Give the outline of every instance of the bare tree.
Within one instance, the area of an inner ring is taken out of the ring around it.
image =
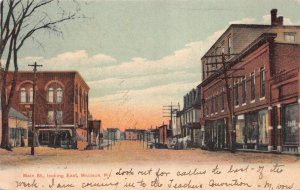
[[[40,31],[44,30],[60,35],[62,34],[61,29],[57,26],[61,23],[77,18],[76,16],[79,10],[77,9],[71,13],[65,10],[60,4],[60,0],[0,0],[0,29],[1,31],[0,36],[0,61],[4,56],[6,60],[4,69],[1,65],[1,96],[2,118],[2,136],[1,147],[10,150],[9,139],[9,132],[8,115],[11,104],[12,98],[15,92],[18,70],[18,53],[27,40],[32,39],[35,41],[34,34]],[[53,4],[58,8],[61,13],[55,18],[43,10]],[[13,64],[13,76],[10,82],[7,80],[8,72],[12,62]],[[6,88],[10,85],[10,89]]]

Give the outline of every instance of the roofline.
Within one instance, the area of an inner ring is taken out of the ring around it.
[[[247,56],[263,44],[274,40],[277,36],[277,34],[275,33],[264,33],[257,38],[245,48],[241,51],[240,55],[232,57],[231,60],[232,58],[231,64],[230,62],[229,67],[231,67],[237,63],[239,63],[241,59],[242,59]],[[211,75],[206,79],[199,84],[198,87],[200,87],[208,83],[216,77],[217,77],[222,73],[215,72],[217,73],[215,73]],[[219,70],[223,69],[222,68],[222,67],[218,69]]]
[[[267,27],[274,28],[278,27],[287,28],[300,28],[300,26],[298,25],[291,25],[275,26],[270,25],[256,24],[231,24],[214,43],[206,52],[201,58],[201,60],[207,55],[216,44],[225,34],[226,33],[232,28],[252,28],[250,27],[255,28],[269,28]]]
[[[75,74],[75,76],[78,75],[81,81],[85,84],[89,91],[90,89],[90,88],[79,72],[74,70],[75,71],[38,71],[36,72],[37,74],[42,73],[64,73]],[[21,74],[24,73],[34,73],[31,71],[19,71],[17,72]],[[14,72],[12,71],[8,71],[12,73]]]

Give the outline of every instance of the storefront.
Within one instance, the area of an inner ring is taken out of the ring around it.
[[[71,135],[69,130],[39,130],[38,135],[39,145],[43,146],[56,147],[71,148],[72,144],[72,140]]]
[[[252,149],[267,150],[268,144],[268,113],[267,108],[263,110],[257,111],[239,115],[237,116],[236,125],[236,138],[237,148],[240,149]]]
[[[299,140],[299,131],[298,111],[298,104],[296,103],[294,104],[285,105],[283,111],[283,121],[282,125],[283,133],[283,151],[288,152],[298,152]]]
[[[208,146],[212,146],[216,149],[223,149],[228,147],[227,136],[227,128],[223,118],[215,121],[210,121],[206,123],[205,128],[205,144]]]

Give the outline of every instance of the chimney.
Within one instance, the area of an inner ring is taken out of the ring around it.
[[[271,24],[272,26],[277,25],[277,9],[272,9],[271,12]]]
[[[277,18],[277,22],[278,26],[283,26],[283,16],[281,16]]]

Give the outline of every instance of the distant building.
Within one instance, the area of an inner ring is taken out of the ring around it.
[[[72,148],[77,148],[77,142],[80,141],[87,144],[88,112],[88,99],[89,87],[79,73],[74,71],[49,71],[35,73],[37,77],[36,90],[36,131],[38,138],[38,144],[44,146],[50,146]],[[12,106],[25,115],[31,118],[32,114],[33,91],[32,86],[33,73],[29,72],[19,71],[17,81],[16,91],[12,102]],[[13,73],[9,73],[8,77],[8,81],[12,80]],[[31,135],[29,135],[29,140],[31,140]]]
[[[168,125],[163,124],[162,126],[158,127],[159,138],[158,139],[158,143],[165,144],[169,144],[170,142],[171,137],[172,139],[172,130],[168,128]]]
[[[101,138],[102,131],[101,124],[101,120],[91,120],[87,121],[89,122],[89,130],[88,141],[91,145],[95,145],[99,146],[99,141],[101,145],[101,143],[103,140],[103,138]]]
[[[125,129],[125,140],[142,140],[143,136],[145,132],[145,130],[139,129]]]
[[[200,90],[199,88],[195,88],[197,89],[192,89],[189,93],[184,96],[184,105],[183,109],[180,114],[181,120],[180,119],[181,125],[181,129],[182,137],[190,136],[191,138],[191,145],[195,147],[201,147],[202,145],[203,134],[201,133],[200,116],[201,103]]]
[[[9,118],[8,122],[9,128],[9,142],[11,147],[15,147],[28,146],[28,118],[21,113],[14,109],[15,108],[10,108],[9,113]],[[2,135],[2,121],[1,106],[1,102],[0,105],[0,141],[1,143]]]
[[[121,132],[119,128],[107,128],[107,131],[110,135],[110,139],[115,140],[113,141],[117,141],[121,140]]]

